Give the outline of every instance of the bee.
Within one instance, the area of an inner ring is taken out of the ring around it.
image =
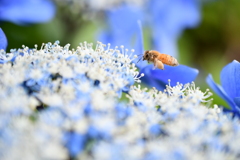
[[[179,64],[177,60],[173,57],[169,55],[160,53],[160,52],[153,50],[147,50],[146,52],[145,50],[143,57],[142,56],[143,61],[146,60],[149,62],[152,62],[154,65],[154,69],[157,68],[164,70],[164,64],[171,66],[178,66]]]

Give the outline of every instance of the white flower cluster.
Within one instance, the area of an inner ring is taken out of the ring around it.
[[[140,82],[141,76],[132,62],[132,58],[123,47],[113,49],[98,42],[94,50],[92,45],[85,42],[75,49],[69,50],[70,45],[60,46],[58,42],[45,44],[38,51],[37,47],[33,49],[24,46],[23,49],[13,50],[7,54],[2,51],[0,55],[0,143],[0,159],[106,159],[122,159],[137,160],[168,159],[235,159],[239,156],[240,132],[239,121],[223,114],[222,110],[216,106],[212,108],[207,107],[206,103],[211,95],[208,91],[202,92],[193,83],[184,85],[180,84],[176,86],[167,85],[164,93],[155,89],[141,89],[141,86],[134,86],[134,82]],[[128,102],[118,102],[123,92],[127,95]]]

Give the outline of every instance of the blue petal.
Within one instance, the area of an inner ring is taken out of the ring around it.
[[[232,113],[232,118],[238,117],[239,119],[240,117],[240,110],[237,106],[236,110],[226,109],[228,108],[223,108],[223,112],[228,113]]]
[[[117,118],[122,119],[131,115],[132,113],[132,108],[127,107],[123,104],[119,103],[121,104],[117,104],[117,106],[115,107]]]
[[[180,65],[175,67],[165,65],[165,70],[163,70],[157,69],[153,70],[153,65],[148,65],[148,66],[144,68],[141,72],[144,73],[144,78],[143,82],[144,82],[151,86],[161,90],[165,89],[169,79],[171,80],[171,85],[174,86],[178,83],[177,82],[184,84],[194,81],[197,76],[199,71],[197,69],[189,67],[184,65]]]
[[[210,73],[206,79],[206,81],[213,91],[217,94],[229,104],[234,111],[236,107],[235,108],[235,104],[234,101],[230,98],[222,87],[214,82],[214,81],[211,74]]]
[[[106,12],[107,20],[108,20],[108,24],[110,28],[106,31],[101,33],[100,34],[99,40],[104,43],[111,43],[111,45],[116,46],[124,45],[126,49],[127,48],[130,49],[134,46],[131,43],[133,39],[134,34],[136,34],[138,29],[138,25],[137,21],[141,19],[142,15],[142,11],[139,8],[132,6],[123,5],[117,9]]]
[[[161,132],[161,126],[158,124],[154,124],[150,126],[149,131],[151,134],[155,135],[159,135]]]
[[[101,31],[103,32],[99,33],[97,40],[98,38],[102,43],[106,44],[110,43],[111,44],[111,48],[113,48],[117,46],[124,45],[125,48],[128,48],[130,46],[128,42],[130,41],[130,38],[125,36],[119,37],[118,35],[118,38],[114,37],[113,34],[108,31]]]
[[[2,49],[6,50],[7,44],[7,39],[2,29],[0,27],[0,49]]]
[[[144,77],[141,78],[141,81],[145,84],[151,87],[154,87],[159,90],[163,91],[166,87],[166,83],[163,82],[155,79],[151,76],[151,70],[153,69],[153,65],[149,65],[141,69],[140,73],[144,73]]]
[[[92,138],[96,139],[100,137],[100,133],[96,127],[91,125],[92,126],[89,126],[88,131],[88,135],[91,139]]]
[[[157,70],[152,70],[152,74],[154,78],[162,81],[166,83],[168,83],[168,79],[170,79],[172,85],[176,85],[178,81],[179,82],[183,84],[189,83],[195,80],[199,72],[197,69],[193,68],[183,65],[176,66],[174,67],[165,65],[165,69],[163,70],[155,69]]]
[[[175,36],[170,36],[163,30],[158,29],[160,28],[153,27],[153,33],[154,31],[153,38],[153,45],[154,50],[157,50],[162,52],[160,53],[165,53],[175,57],[178,57],[178,52],[177,37]]]
[[[50,20],[54,17],[55,13],[55,6],[53,2],[49,0],[4,0],[0,1],[0,20],[8,21],[21,25],[31,23],[37,23],[46,22]]]
[[[171,1],[165,0],[152,0],[149,2],[149,6],[150,10],[149,11],[152,16],[152,20],[149,22],[152,22],[151,26],[153,27],[153,38],[154,46],[153,48],[162,52],[177,57],[178,52],[177,49],[177,40],[179,36],[185,28],[192,27],[194,27],[199,24],[200,20],[200,8],[198,3],[197,0],[175,0]]]
[[[143,54],[144,52],[144,46],[143,37],[142,24],[140,20],[137,21],[138,25],[137,38],[137,44],[136,42],[135,47],[138,52]]]
[[[108,11],[107,14],[109,23],[113,34],[119,36],[130,36],[126,33],[132,33],[137,27],[137,20],[141,19],[141,13],[142,13],[140,9],[136,7],[124,5],[119,8],[115,10]],[[122,35],[122,33],[124,33],[126,34]]]
[[[75,157],[76,156],[83,150],[87,139],[86,140],[86,136],[79,134],[75,132],[67,132],[65,135],[64,139],[66,144],[66,146],[68,150],[71,157]]]
[[[149,4],[150,11],[152,15],[154,23],[154,24],[158,29],[163,30],[169,34],[172,35],[179,35],[182,31],[184,29],[188,27],[194,27],[199,24],[201,16],[199,2],[196,0],[175,0],[171,1],[165,0],[158,1],[160,0],[151,0]]]
[[[138,54],[138,58],[133,61],[133,63],[136,63],[136,66],[141,69],[142,68],[146,66],[147,64],[147,62],[146,61],[142,61],[142,57],[144,53],[143,35],[142,26],[140,19],[137,23],[138,23],[138,27],[137,36],[136,35],[137,40],[134,49],[135,47],[135,52],[137,56]]]
[[[230,98],[240,97],[240,63],[238,61],[234,60],[234,61],[225,66],[222,70],[220,76],[222,86]]]
[[[240,97],[235,97],[234,100],[235,104],[240,108]]]

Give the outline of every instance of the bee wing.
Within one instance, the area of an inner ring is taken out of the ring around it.
[[[159,60],[155,58],[154,63],[154,68],[153,69],[159,68],[160,69],[164,70],[164,66],[162,62]]]

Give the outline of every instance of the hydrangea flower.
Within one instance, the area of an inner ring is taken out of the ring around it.
[[[220,75],[221,82],[221,86],[215,83],[210,73],[206,79],[206,80],[208,84],[213,90],[216,93],[223,99],[227,102],[230,107],[230,110],[227,110],[233,113],[233,115],[240,116],[240,76],[240,64],[238,61],[234,60],[223,68]]]
[[[1,151],[2,158],[9,159],[14,159],[15,148],[17,148],[25,137],[25,131],[30,132],[26,135],[33,138],[32,145],[26,144],[22,154],[26,158],[41,152],[42,159],[68,159],[65,157],[75,157],[85,149],[87,144],[92,139],[107,138],[109,129],[106,123],[110,117],[102,118],[102,112],[109,111],[115,111],[116,99],[121,95],[122,91],[128,91],[135,81],[140,82],[141,75],[136,71],[136,67],[131,63],[133,57],[129,57],[125,52],[124,47],[119,50],[115,49],[111,49],[109,44],[105,50],[105,45],[98,43],[95,50],[92,48],[92,44],[83,43],[76,49],[70,50],[68,44],[62,48],[57,40],[54,44],[51,43],[43,44],[39,50],[37,48],[30,49],[24,45],[22,49],[12,50],[10,54],[2,50],[0,55],[2,60],[0,73],[1,77],[0,83],[1,87],[0,98],[1,102],[0,115],[2,121],[0,129],[4,134],[0,137],[1,145],[7,149]],[[114,122],[112,122],[108,125],[115,127]],[[23,129],[28,125],[33,125],[27,129]],[[8,134],[12,131],[17,134]],[[48,137],[53,137],[50,142]],[[45,150],[44,144],[48,146]],[[62,154],[55,154],[59,152]],[[13,128],[9,127],[13,125]]]
[[[110,45],[105,45],[100,42],[94,48],[92,43],[80,43],[77,48],[71,50],[69,44],[61,46],[57,40],[54,44],[48,43],[31,49],[25,46],[21,49],[12,50],[9,54],[2,50],[1,57],[5,60],[0,66],[0,99],[1,103],[0,110],[0,159],[45,159],[153,159],[192,159],[192,157],[201,159],[203,155],[207,159],[237,159],[239,154],[240,134],[239,119],[234,120],[227,115],[223,114],[222,109],[215,105],[210,108],[208,103],[211,99],[209,91],[202,92],[194,83],[172,85],[170,80],[164,92],[154,88],[148,89],[134,83],[140,83],[141,76],[133,62],[134,56],[129,56],[123,47],[111,49]],[[127,102],[119,102],[121,91],[126,91]]]

